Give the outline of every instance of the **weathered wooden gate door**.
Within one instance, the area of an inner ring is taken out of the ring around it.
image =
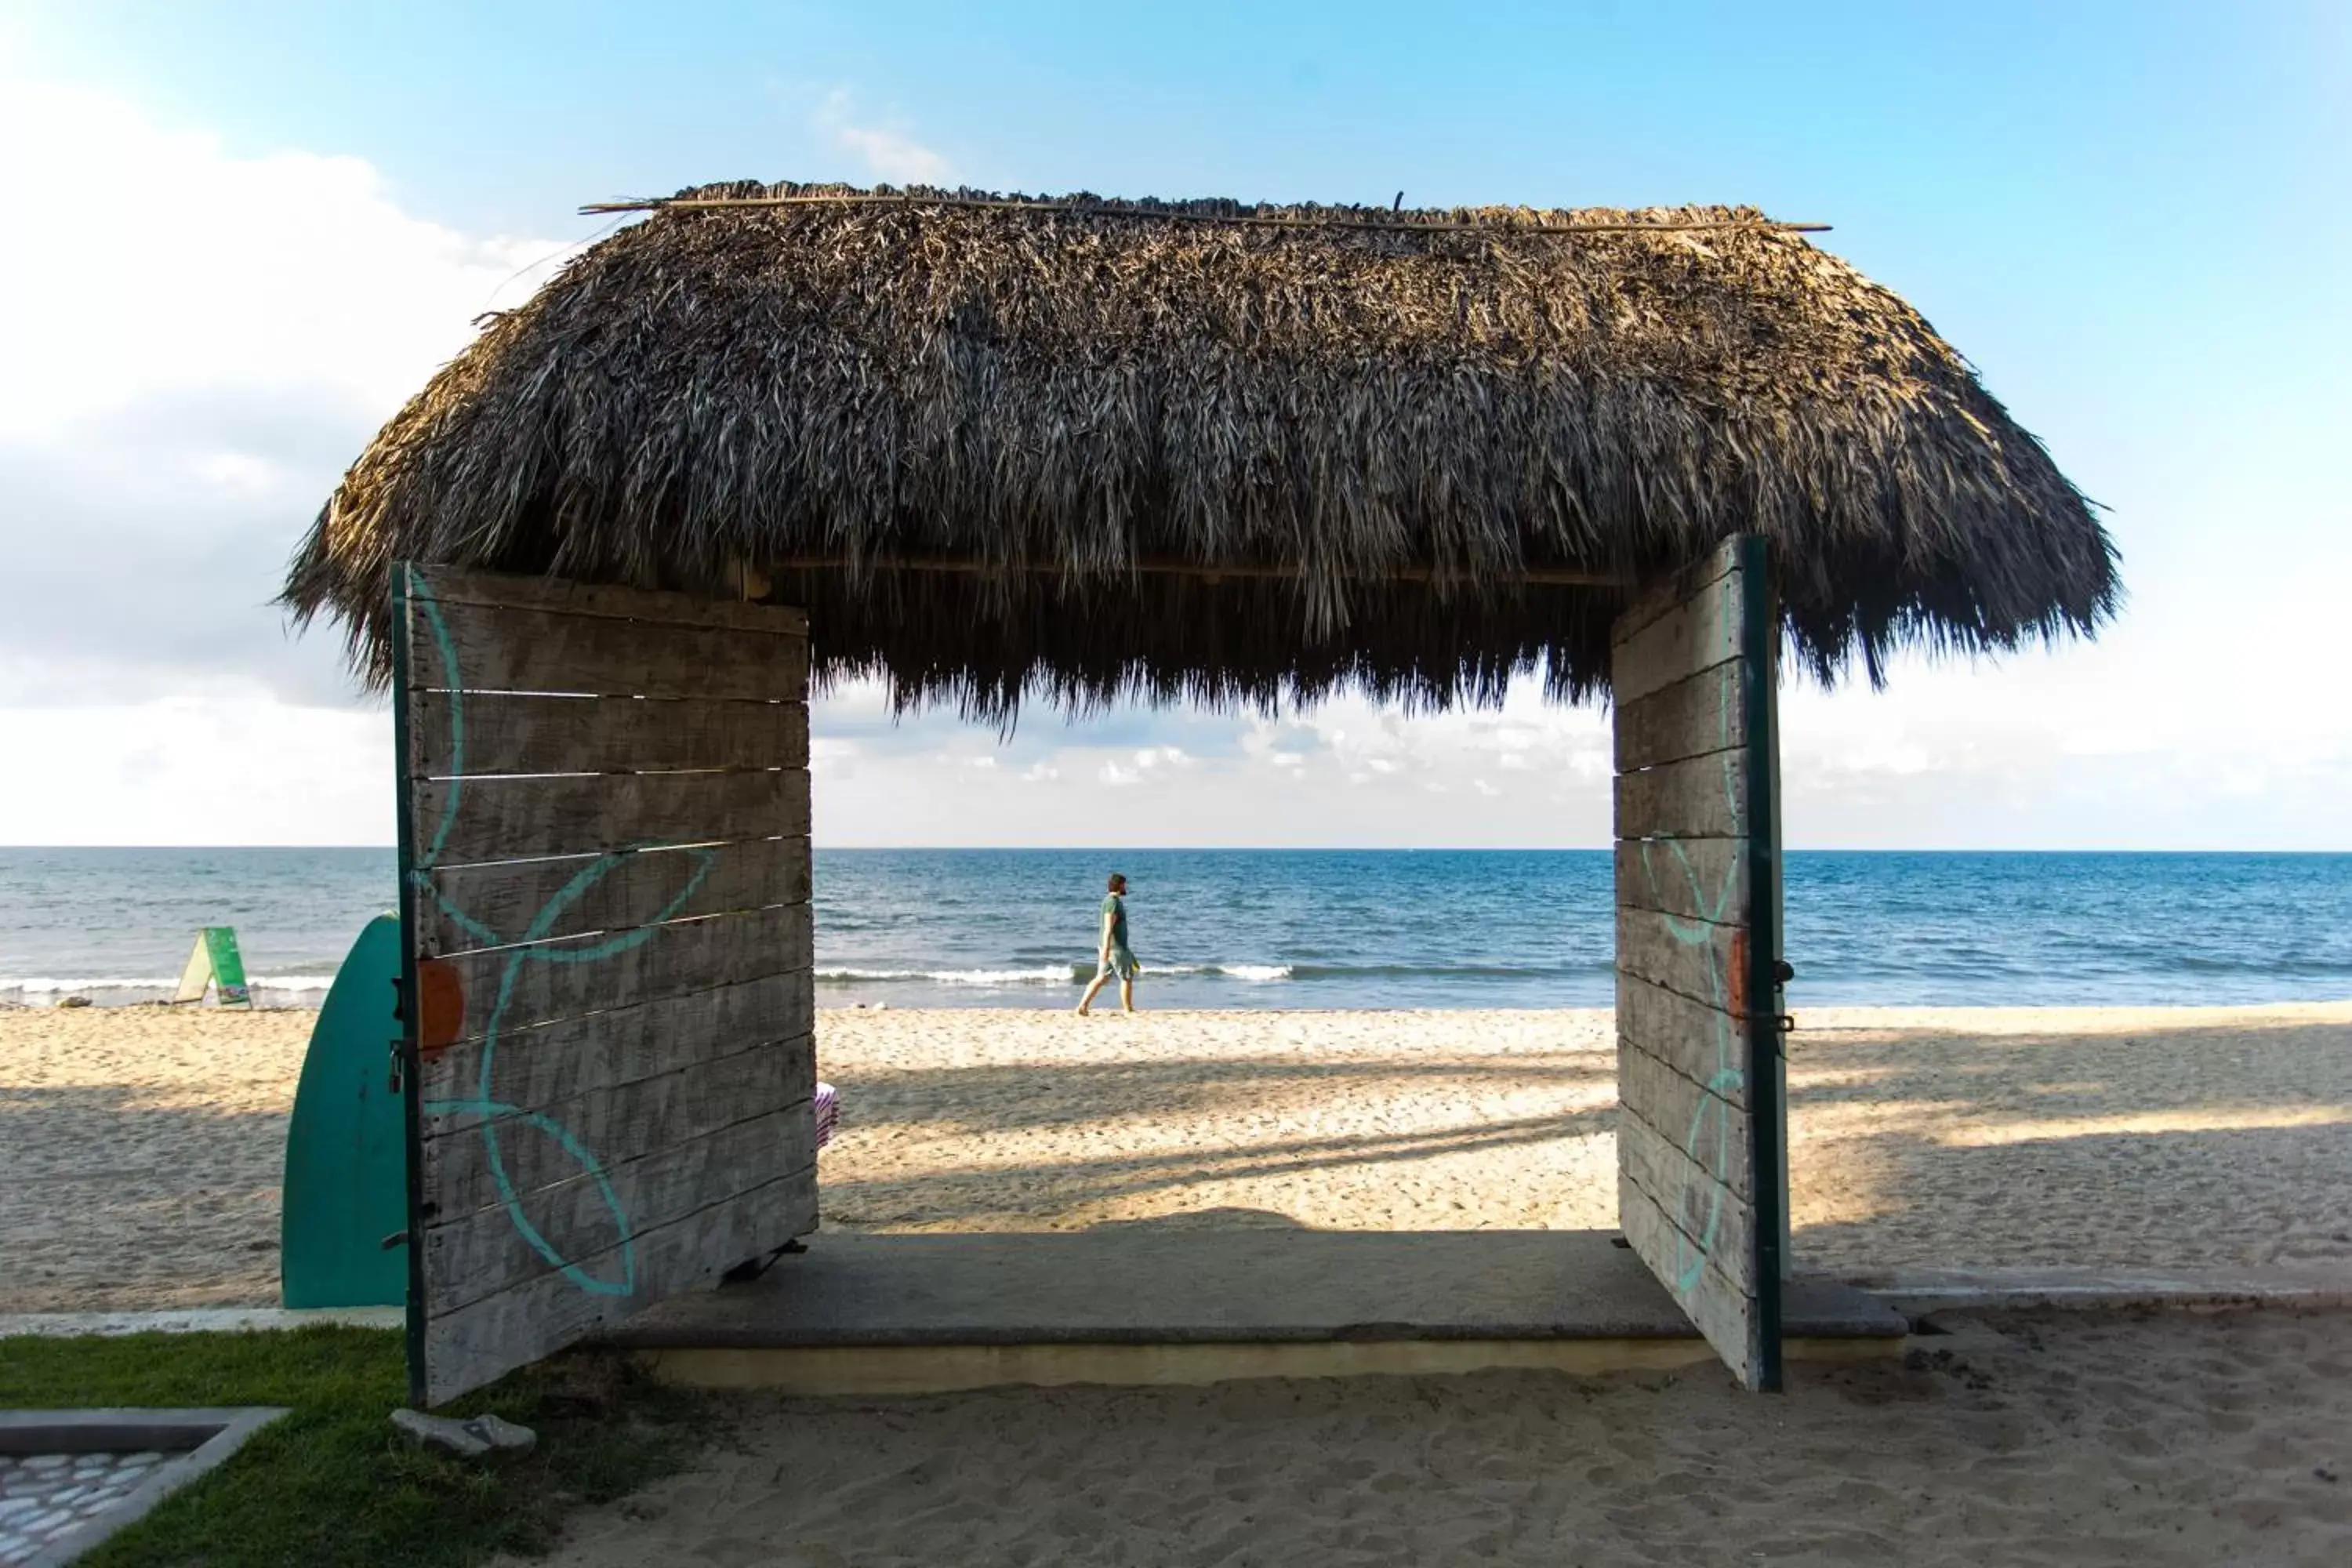
[[[409,1354],[413,1397],[436,1405],[647,1305],[773,1252],[816,1225],[805,619],[796,611],[404,564],[394,589],[409,1197]]]
[[[1780,1065],[1780,877],[1775,702],[1777,617],[1764,540],[1744,535],[1641,597],[1612,628],[1615,765],[1620,1221],[1627,1238],[1748,1388],[1779,1387],[1786,1152]]]

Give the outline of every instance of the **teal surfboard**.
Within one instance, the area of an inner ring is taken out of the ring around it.
[[[287,1308],[400,1305],[405,1301],[408,1269],[404,1244],[384,1244],[406,1227],[405,1144],[402,1094],[390,1079],[391,1048],[400,1031],[394,1014],[401,948],[397,918],[384,914],[363,929],[336,975],[310,1036],[288,1132],[281,1211],[281,1299]]]

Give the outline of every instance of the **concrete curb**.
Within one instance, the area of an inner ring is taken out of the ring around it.
[[[0,1314],[0,1338],[15,1336],[62,1337],[93,1335],[114,1336],[143,1332],[222,1332],[289,1330],[318,1324],[396,1329],[404,1326],[404,1310],[399,1306],[304,1310],[224,1308],[142,1311],[133,1310],[61,1313]]]
[[[0,1411],[0,1451],[13,1453],[163,1450],[173,1454],[128,1495],[72,1532],[53,1541],[26,1562],[26,1568],[59,1568],[148,1513],[164,1499],[226,1460],[259,1430],[289,1413],[286,1407],[239,1407]]]
[[[1843,1281],[1907,1314],[1972,1308],[1982,1310],[2116,1310],[2135,1308],[2198,1310],[2262,1308],[2322,1310],[2352,1308],[2352,1272],[2275,1268],[2214,1270],[2087,1270],[2051,1268],[1970,1269],[1899,1269],[1843,1275]]]
[[[2278,1268],[2211,1270],[2094,1270],[2035,1267],[1965,1269],[1910,1268],[1853,1272],[1831,1277],[1906,1314],[1969,1308],[1993,1310],[2168,1308],[2186,1310],[2266,1307],[2321,1310],[2352,1310],[2352,1270]],[[405,1311],[397,1306],[336,1309],[224,1308],[0,1315],[0,1337],[119,1335],[143,1332],[215,1332],[288,1330],[320,1323],[382,1329],[403,1328]]]

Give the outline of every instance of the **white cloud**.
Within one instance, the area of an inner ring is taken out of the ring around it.
[[[91,89],[0,76],[0,190],[40,223],[0,248],[0,531],[11,568],[0,580],[0,704],[148,700],[231,671],[305,703],[351,701],[332,634],[322,630],[289,653],[273,598],[288,555],[339,474],[382,421],[469,340],[483,309],[519,302],[566,250],[551,238],[473,237],[404,212],[365,162],[293,151],[239,157],[209,132],[162,124],[123,100]]]
[[[856,112],[848,89],[839,87],[827,93],[814,115],[814,127],[838,149],[859,159],[874,176],[891,184],[944,185],[951,179],[951,166],[945,156],[919,142],[900,124],[869,122]]]
[[[296,709],[271,700],[265,690],[243,681],[221,679],[154,701],[0,711],[0,748],[12,759],[39,759],[39,766],[12,765],[0,779],[0,843],[43,845],[390,844],[393,837],[392,731],[382,708],[343,711]]]
[[[287,554],[340,472],[386,416],[469,340],[480,310],[521,300],[566,253],[564,238],[468,236],[409,210],[367,162],[293,150],[248,156],[105,92],[14,78],[0,63],[0,189],[26,221],[0,254],[0,752],[38,763],[0,771],[0,842],[387,841],[389,720],[356,700],[326,628],[290,647],[271,600]],[[2352,514],[2312,462],[2243,463],[2228,446],[2197,458],[2210,485],[2149,491],[2121,510],[2134,606],[2100,642],[1978,666],[1899,659],[1885,694],[1790,685],[1783,708],[1787,834],[1793,846],[2352,847],[2352,704],[2339,696],[2340,585],[2352,570]],[[1607,715],[1548,707],[1526,682],[1496,710],[1412,719],[1352,697],[1277,720],[1126,712],[1084,726],[1032,714],[1012,743],[933,714],[898,720],[871,682],[817,704],[818,831],[828,842],[1600,845],[1610,831]],[[881,179],[945,181],[947,159],[839,91],[814,110],[819,132]],[[952,790],[939,787],[946,758],[969,758]]]
[[[368,163],[293,151],[241,158],[209,132],[159,124],[128,101],[86,88],[0,78],[0,172],[13,210],[37,221],[0,249],[0,327],[8,343],[8,374],[0,382],[0,431],[16,437],[68,433],[93,416],[151,404],[175,394],[214,395],[224,387],[301,393],[378,414],[393,410],[473,335],[472,319],[496,306],[517,303],[564,258],[566,245],[542,237],[470,237],[403,211]],[[268,465],[268,453],[202,453],[199,466],[221,472],[223,458]]]
[[[208,132],[163,123],[115,94],[22,76],[0,62],[0,187],[27,223],[0,251],[0,699],[7,754],[42,757],[42,767],[0,773],[0,842],[385,841],[389,835],[388,717],[358,698],[329,627],[290,646],[274,598],[289,554],[335,480],[381,422],[473,336],[475,316],[522,300],[567,251],[556,238],[468,236],[405,211],[365,161],[289,151],[242,156]]]

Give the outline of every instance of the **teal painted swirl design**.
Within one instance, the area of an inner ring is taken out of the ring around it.
[[[695,867],[683,887],[643,924],[591,945],[560,948],[523,945],[542,942],[563,912],[641,847],[642,843],[600,856],[567,881],[517,934],[502,934],[451,903],[430,879],[463,805],[465,775],[465,696],[457,649],[439,605],[421,574],[412,574],[412,597],[430,630],[448,689],[452,778],[438,824],[411,873],[415,889],[485,947],[515,944],[500,968],[495,1003],[487,1020],[473,1097],[424,1100],[422,1110],[434,1114],[476,1114],[496,1192],[510,1222],[534,1253],[583,1291],[622,1298],[635,1293],[638,1257],[630,1217],[603,1163],[572,1130],[543,1112],[500,1100],[494,1089],[499,1039],[517,979],[529,964],[593,964],[650,941],[659,925],[678,914],[707,877],[718,853],[709,847],[682,850]],[[592,1182],[614,1226],[618,1241],[618,1278],[592,1273],[555,1246],[530,1218],[512,1183],[500,1137],[500,1123],[525,1125],[551,1139]]]
[[[1706,951],[1714,1015],[1716,1066],[1690,1121],[1682,1149],[1689,1163],[1722,1173],[1729,1164],[1732,1110],[1727,1098],[1746,1087],[1746,1076],[1735,1057],[1729,976],[1724,971],[1723,957],[1710,939],[1710,925],[1723,925],[1729,907],[1739,870],[1737,857],[1727,861],[1719,887],[1705,888],[1682,842],[1669,837],[1641,841],[1642,863],[1655,905],[1662,905],[1654,847],[1670,850],[1700,918],[1661,917],[1676,942]],[[1689,1165],[1685,1166],[1669,1214],[1676,1221],[1674,1281],[1676,1290],[1686,1293],[1697,1286],[1721,1226],[1725,1189],[1711,1184],[1700,1205],[1693,1205]],[[1718,738],[1722,748],[1723,787],[1727,802],[1736,798],[1738,753],[1729,750],[1732,686],[1722,682],[1718,710]],[[1705,1210],[1696,1238],[1686,1233],[1696,1206]],[[1715,1158],[1710,1163],[1699,1156],[1711,1141]]]

